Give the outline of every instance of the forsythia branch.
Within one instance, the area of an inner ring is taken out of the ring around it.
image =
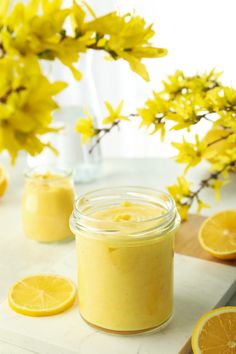
[[[227,140],[231,135],[232,137],[234,133],[232,132],[227,135],[223,136],[222,136],[217,139],[212,141],[207,144],[207,147],[209,147],[222,141]]]
[[[197,203],[199,212],[204,208],[209,208],[209,205],[203,202],[200,198],[200,194],[204,188],[211,188],[215,190],[216,199],[219,199],[219,191],[222,186],[227,183],[226,179],[222,180],[221,178],[224,173],[230,170],[234,170],[236,166],[236,158],[223,166],[219,171],[213,172],[206,178],[201,181],[198,189],[194,191],[189,188],[188,183],[185,179],[183,180],[180,176],[178,179],[178,184],[176,185],[169,186],[168,189],[175,199],[179,212],[183,221],[187,219],[188,215],[188,211],[195,201]]]
[[[184,137],[182,142],[173,142],[172,145],[177,149],[176,162],[180,163],[185,165],[184,175],[177,178],[177,184],[170,186],[169,189],[175,200],[183,220],[187,218],[188,212],[191,206],[196,202],[198,206],[198,211],[209,206],[200,199],[200,194],[204,188],[210,188],[214,189],[218,198],[220,189],[226,182],[223,176],[232,170],[236,169],[236,89],[225,86],[219,81],[219,75],[213,70],[209,73],[187,77],[182,71],[178,71],[173,75],[168,77],[168,80],[163,82],[163,90],[153,93],[153,97],[147,100],[144,106],[140,108],[135,112],[129,115],[123,116],[120,108],[118,112],[113,109],[110,104],[106,103],[106,105],[109,109],[109,116],[104,120],[104,124],[108,124],[108,128],[105,128],[106,134],[102,135],[102,138],[112,130],[114,122],[121,122],[121,120],[141,119],[140,127],[145,127],[152,135],[160,131],[162,140],[168,130],[183,130],[187,132],[204,119],[211,123],[211,128],[207,134],[201,139],[197,133],[194,141],[188,142]],[[188,170],[200,164],[202,160],[207,160],[210,164],[210,169],[213,169],[208,178],[201,180],[198,189],[191,189],[185,177]],[[99,144],[101,140],[99,135],[103,130],[103,128],[97,129],[95,128],[89,137],[96,137],[97,133],[99,137],[95,142],[90,151],[93,151],[94,147]],[[79,132],[88,136],[89,130],[85,128]]]
[[[15,92],[16,93],[18,93],[22,91],[26,90],[26,87],[22,86],[19,86],[19,87],[13,90],[14,89],[10,89],[6,92],[4,96],[0,97],[0,104],[4,104],[6,103],[8,98],[11,94]]]
[[[96,129],[96,136],[95,141],[91,148],[89,150],[90,155],[96,147],[98,145],[99,145],[102,139],[113,130],[114,127],[119,127],[120,123],[120,121],[116,121],[112,123],[109,128],[106,128]]]
[[[123,59],[128,63],[131,69],[145,80],[150,80],[145,65],[141,62],[145,58],[158,58],[167,55],[166,49],[153,46],[151,42],[155,34],[152,25],[148,25],[142,17],[128,14],[120,15],[116,12],[110,12],[98,18],[86,2],[79,4],[74,0],[71,6],[64,8],[61,0],[29,0],[26,5],[19,0],[11,9],[9,0],[1,0],[0,11],[0,75],[1,79],[0,92],[0,152],[7,150],[13,162],[18,155],[19,151],[25,150],[32,155],[38,154],[45,148],[49,148],[48,144],[43,143],[41,136],[52,131],[51,124],[53,120],[52,112],[58,107],[54,97],[67,86],[62,82],[50,82],[44,74],[40,63],[42,59],[50,61],[59,60],[61,64],[68,67],[76,80],[81,80],[82,76],[76,65],[80,58],[80,54],[92,50],[105,52],[109,58],[114,60]],[[97,132],[91,122],[81,122],[78,131],[87,125],[87,134],[83,140],[101,133],[105,136],[105,131]]]

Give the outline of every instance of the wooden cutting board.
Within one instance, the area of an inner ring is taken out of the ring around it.
[[[188,222],[182,224],[176,238],[175,275],[175,312],[172,320],[168,327],[152,335],[128,337],[105,335],[86,325],[78,314],[78,309],[76,304],[69,310],[56,316],[38,318],[23,316],[14,312],[9,308],[7,298],[0,306],[0,350],[2,341],[37,353],[58,354],[108,354],[122,354],[126,353],[133,354],[165,354],[190,354],[191,346],[188,340],[195,323],[201,315],[216,306],[221,300],[227,302],[235,290],[235,268],[216,263],[205,261],[212,260],[201,248],[198,244],[197,235],[198,229],[204,217],[192,215]],[[56,262],[46,269],[50,273],[58,273],[70,278],[75,282],[77,278],[76,265],[76,255],[74,245]],[[36,261],[35,273],[45,272],[45,265]],[[37,249],[44,249],[45,245],[39,244]],[[28,268],[28,274],[32,274],[32,269]]]
[[[233,266],[236,266],[236,260],[226,261],[221,260],[214,257],[204,250],[201,246],[198,240],[198,232],[202,223],[206,218],[205,216],[197,215],[190,215],[189,220],[182,223],[176,236],[175,243],[175,252],[181,254],[206,260],[208,261],[220,263]],[[189,339],[179,353],[180,354],[189,354],[193,353],[191,349],[191,339]]]
[[[230,261],[226,261],[220,260],[212,256],[202,248],[198,240],[198,232],[201,225],[206,218],[205,216],[195,215],[190,215],[189,220],[182,223],[176,236],[175,243],[175,252],[177,253],[199,258],[210,261],[233,266],[236,266],[236,260]]]

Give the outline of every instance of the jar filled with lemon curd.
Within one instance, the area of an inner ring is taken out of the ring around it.
[[[75,193],[72,178],[72,172],[70,169],[62,168],[44,168],[40,167],[31,169],[25,173],[25,183],[22,201],[22,214],[23,228],[26,236],[31,239],[38,241],[47,243],[63,241],[73,237],[73,234],[70,229],[69,224],[69,220],[73,207],[75,197]]]
[[[120,334],[133,334],[151,331],[160,327],[170,319],[173,311],[173,246],[174,236],[180,220],[173,199],[166,193],[156,190],[139,187],[116,187],[109,189],[104,189],[88,193],[76,200],[74,208],[70,221],[70,226],[76,237],[76,245],[77,253],[79,308],[82,318],[89,324],[105,331]]]

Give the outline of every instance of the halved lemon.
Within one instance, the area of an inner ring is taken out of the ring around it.
[[[203,248],[214,256],[221,259],[236,259],[236,210],[227,210],[219,212],[208,218],[204,221],[199,231],[199,239],[200,243]]]
[[[210,311],[202,316],[198,321],[194,329],[192,336],[192,347],[194,354],[236,354],[236,306],[226,306]]]
[[[76,295],[76,286],[68,279],[59,275],[49,274],[42,274],[38,275],[32,275],[21,280],[12,286],[9,292],[8,297],[9,304],[12,309],[17,312],[29,316],[45,316],[54,315],[62,312],[69,308],[74,302]]]
[[[7,188],[8,184],[8,177],[6,169],[3,165],[0,165],[0,197],[3,196]]]

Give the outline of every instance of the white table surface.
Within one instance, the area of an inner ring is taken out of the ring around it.
[[[67,254],[69,250],[73,248],[73,243],[65,243],[63,248],[58,245],[45,245],[45,251],[42,258],[42,254],[35,245],[34,241],[28,240],[24,237],[21,226],[20,213],[20,203],[23,185],[23,172],[25,169],[24,159],[19,159],[14,167],[10,169],[10,184],[6,194],[0,201],[0,248],[1,252],[0,257],[0,303],[6,298],[9,287],[16,281],[25,275],[29,268],[32,272],[37,272],[37,262],[40,258],[40,263],[45,265],[45,271],[59,260],[57,259]],[[162,189],[166,186],[175,182],[176,175],[181,173],[181,167],[176,165],[173,160],[159,159],[113,159],[104,161],[101,175],[97,180],[91,183],[77,185],[76,188],[78,195],[93,189],[110,186],[125,185],[139,185],[152,187]],[[236,208],[236,173],[231,176],[232,182],[224,187],[221,194],[221,199],[219,203],[215,202],[213,194],[211,190],[206,190],[203,195],[205,201],[211,204],[211,209],[207,210],[205,214],[209,214],[224,209]],[[34,352],[25,349],[23,344],[19,346],[12,345],[1,340],[0,343],[0,354],[25,354]],[[191,180],[196,181],[207,175],[206,166],[204,165],[196,171],[192,172],[191,176]],[[228,304],[232,305],[236,305],[236,293]]]

